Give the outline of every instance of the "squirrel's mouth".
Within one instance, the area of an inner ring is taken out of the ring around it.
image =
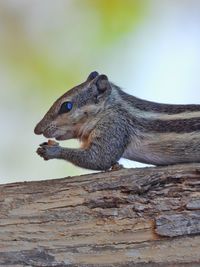
[[[62,134],[57,131],[57,129],[52,128],[48,127],[50,128],[44,129],[46,130],[42,133],[44,137],[49,138],[55,138],[57,140],[65,140],[65,138],[66,134],[64,133],[62,133]]]
[[[72,132],[64,132],[66,133],[58,134],[54,135],[53,137],[57,140],[61,141],[64,140],[68,140],[74,138],[74,136]]]
[[[66,136],[65,138],[66,135],[60,135],[52,134],[44,132],[44,134],[43,132],[44,137],[49,138],[55,138],[57,140],[66,140]]]
[[[61,141],[62,140],[66,140],[66,139],[65,135],[63,135],[55,137],[55,139]]]
[[[44,129],[46,130],[42,133],[44,137],[49,138],[55,138],[55,139],[60,141],[63,140],[67,140],[73,138],[74,138],[73,132],[71,131],[64,131],[57,128],[53,128],[49,127],[50,128]]]
[[[43,131],[43,136],[47,138],[54,138],[54,136],[51,132],[47,131],[45,131],[44,133]]]

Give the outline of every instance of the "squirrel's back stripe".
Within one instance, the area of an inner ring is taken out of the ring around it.
[[[121,98],[123,100],[127,103],[128,103],[135,108],[141,111],[170,114],[169,115],[181,113],[190,112],[195,112],[200,111],[200,105],[196,104],[170,104],[166,104],[153,102],[141,99],[138,98],[128,94],[123,91],[117,86],[113,85],[113,87],[114,87]]]
[[[200,133],[200,118],[181,119],[173,120],[162,120],[158,119],[148,120],[143,118],[137,119],[138,118],[133,118],[133,124],[140,129],[141,130],[145,132],[150,132],[169,133],[173,133],[171,132],[178,133],[188,133],[195,132],[199,131],[199,135]]]

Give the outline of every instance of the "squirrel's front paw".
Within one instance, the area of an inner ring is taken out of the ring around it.
[[[47,160],[55,158],[59,158],[61,153],[61,147],[58,145],[49,145],[45,143],[44,143],[42,144],[41,144],[39,148],[38,148],[36,152],[38,152],[36,153],[45,159],[43,160]]]

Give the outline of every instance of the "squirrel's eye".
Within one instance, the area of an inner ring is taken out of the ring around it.
[[[72,108],[73,107],[73,103],[69,101],[65,102],[61,105],[59,112],[59,114],[65,113],[69,112]]]

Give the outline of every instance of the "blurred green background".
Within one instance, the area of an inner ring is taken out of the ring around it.
[[[139,97],[161,102],[176,103],[200,103],[199,87],[200,83],[199,71],[200,53],[200,1],[190,0],[87,0],[0,0],[0,80],[1,84],[0,99],[1,128],[0,133],[0,183],[62,177],[80,174],[89,172],[62,161],[54,160],[46,162],[36,155],[35,151],[40,143],[45,141],[44,137],[35,136],[33,132],[34,127],[55,100],[62,94],[73,86],[85,80],[90,72],[96,70],[107,75],[113,82],[123,87],[125,91]],[[121,160],[127,167],[138,166],[140,164]],[[61,143],[64,146],[78,146],[76,142],[69,141]]]

